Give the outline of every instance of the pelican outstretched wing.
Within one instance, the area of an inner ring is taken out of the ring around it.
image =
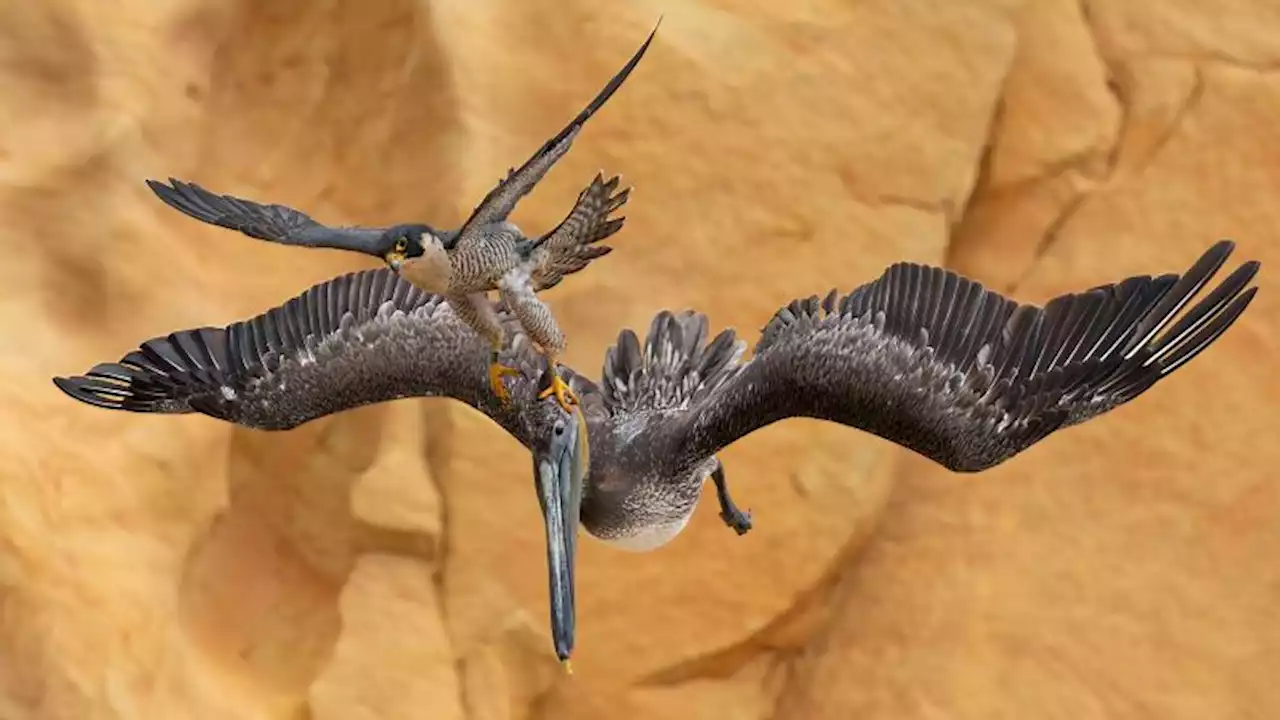
[[[620,177],[614,176],[606,181],[599,172],[589,186],[581,192],[571,211],[558,226],[535,242],[533,251],[538,254],[537,268],[533,274],[534,290],[541,290],[553,287],[561,282],[564,276],[584,269],[590,262],[611,252],[611,246],[596,244],[618,233],[624,223],[625,217],[610,217],[611,213],[622,207],[629,197],[630,187],[617,191]]]
[[[654,351],[614,349],[606,362],[604,389],[615,407],[663,405],[672,408],[661,434],[672,457],[704,458],[760,427],[792,416],[825,419],[871,432],[957,471],[977,471],[999,464],[1059,429],[1085,421],[1129,401],[1193,359],[1221,336],[1248,306],[1258,288],[1247,287],[1260,266],[1255,260],[1242,264],[1174,323],[1174,318],[1212,278],[1234,248],[1230,241],[1214,244],[1184,275],[1138,276],[1055,298],[1042,307],[1017,303],[951,271],[909,263],[893,264],[880,278],[845,295],[798,300],[779,310],[763,331],[753,358],[744,364],[720,362],[707,374],[688,370],[723,354],[684,349],[670,338],[689,335],[662,324]],[[634,371],[647,363],[665,362],[678,382],[644,381],[646,373]],[[728,347],[733,341],[728,330],[708,346]]]
[[[116,362],[96,365],[83,376],[54,378],[55,385],[71,397],[97,407],[147,413],[201,413],[243,426],[269,430],[289,429],[316,418],[373,403],[413,396],[446,396],[466,403],[486,413],[523,443],[521,412],[535,401],[545,364],[508,313],[499,307],[499,314],[511,338],[501,354],[504,363],[522,372],[510,380],[511,405],[503,407],[489,389],[487,370],[490,347],[462,322],[439,296],[424,293],[386,268],[344,275],[314,286],[285,303],[251,319],[221,328],[206,327],[181,331],[148,340]]]
[[[210,224],[238,231],[250,237],[283,244],[349,250],[377,254],[377,243],[387,229],[379,227],[332,227],[320,223],[301,211],[279,204],[263,204],[229,195],[216,194],[198,185],[170,178],[169,184],[147,179],[147,185],[164,203],[195,219]]]
[[[656,24],[649,36],[626,64],[576,117],[556,135],[549,140],[520,167],[509,172],[505,178],[481,200],[456,234],[456,246],[461,247],[478,239],[477,230],[486,225],[505,220],[523,197],[529,193],[546,174],[568,151],[577,135],[589,118],[605,104],[627,78],[645,53],[658,29]]]

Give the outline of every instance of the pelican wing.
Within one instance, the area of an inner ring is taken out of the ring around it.
[[[578,133],[584,125],[611,97],[626,79],[645,53],[657,30],[657,26],[621,70],[616,73],[598,94],[572,121],[546,143],[520,167],[509,172],[507,176],[481,200],[456,235],[456,247],[462,247],[480,238],[478,231],[486,225],[504,221],[523,197],[529,193],[546,174],[569,150]]]
[[[97,365],[82,376],[54,378],[55,385],[74,399],[102,408],[151,413],[200,413],[243,426],[269,430],[289,429],[316,418],[360,406],[411,396],[442,396],[456,399],[484,412],[523,442],[521,411],[534,401],[545,365],[509,314],[499,308],[500,318],[510,331],[501,361],[522,371],[508,383],[512,404],[504,409],[489,389],[487,370],[490,347],[463,323],[440,297],[423,292],[385,268],[344,275],[312,287],[293,299],[254,318],[222,328],[207,327],[180,331],[148,340],[116,362]]]
[[[154,193],[166,204],[193,218],[206,223],[238,231],[250,237],[282,244],[349,250],[376,254],[378,242],[386,228],[360,227],[332,227],[320,223],[301,211],[279,204],[263,204],[229,195],[216,194],[198,185],[170,178],[168,185],[151,179],[146,181]]]
[[[785,418],[802,416],[829,420],[868,431],[927,457],[954,471],[977,471],[999,464],[1059,429],[1077,424],[1128,402],[1205,350],[1235,322],[1255,295],[1256,287],[1247,287],[1260,266],[1255,260],[1241,265],[1174,323],[1174,318],[1212,278],[1234,248],[1229,240],[1215,244],[1183,275],[1140,276],[1055,298],[1042,307],[1017,303],[951,271],[909,263],[893,264],[880,278],[838,299],[834,291],[820,302],[816,296],[781,308],[763,331],[753,358],[733,371],[719,370],[714,389],[687,403],[664,427],[674,457],[706,457],[760,427]],[[678,393],[690,398],[687,388],[704,384],[693,374]],[[606,377],[628,375],[606,365]]]

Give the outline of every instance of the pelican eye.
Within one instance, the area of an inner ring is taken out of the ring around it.
[[[556,436],[561,436],[564,434],[565,428],[563,425],[558,423],[554,428],[554,432]]]

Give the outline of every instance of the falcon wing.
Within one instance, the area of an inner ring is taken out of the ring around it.
[[[487,225],[505,220],[519,201],[532,190],[558,160],[567,153],[577,135],[588,119],[602,107],[626,79],[645,53],[657,31],[656,27],[627,63],[586,107],[563,129],[546,143],[520,167],[514,170],[483,198],[455,236],[458,248],[479,238],[478,230]]]
[[[456,399],[482,411],[524,443],[520,411],[535,402],[545,365],[509,314],[499,308],[499,317],[511,332],[501,360],[522,373],[510,380],[511,405],[503,407],[490,391],[487,370],[490,346],[463,323],[441,297],[425,293],[385,268],[344,275],[312,287],[293,299],[254,318],[222,328],[192,328],[149,340],[117,362],[98,364],[82,376],[53,378],[57,387],[76,400],[102,408],[148,413],[199,413],[247,427],[269,430],[287,430],[316,418],[365,405],[413,396],[441,396]]]
[[[372,254],[377,254],[377,242],[384,232],[385,228],[333,227],[319,223],[301,211],[279,204],[263,204],[229,195],[216,194],[197,185],[170,178],[169,185],[148,179],[147,184],[163,202],[191,217],[203,222],[238,231],[250,237],[283,244],[357,251]]]
[[[617,233],[624,224],[625,217],[609,218],[610,214],[623,206],[628,199],[630,187],[615,193],[620,180],[616,175],[607,181],[598,173],[590,185],[580,194],[572,210],[559,225],[534,243],[534,252],[539,253],[539,261],[533,275],[535,291],[550,288],[560,283],[564,276],[582,270],[593,260],[611,252],[612,247],[594,244]]]
[[[1137,276],[1082,292],[1062,295],[1041,307],[1017,303],[973,281],[939,268],[899,262],[877,279],[838,299],[834,291],[821,303],[816,296],[781,308],[763,331],[754,357],[744,365],[715,371],[713,388],[695,374],[680,383],[665,383],[685,400],[660,403],[675,408],[661,434],[672,457],[703,458],[761,427],[792,416],[825,419],[873,433],[959,472],[979,471],[1001,463],[1059,429],[1080,423],[1133,399],[1207,349],[1239,318],[1258,290],[1247,286],[1261,266],[1257,261],[1244,262],[1175,323],[1174,318],[1220,269],[1235,246],[1224,240],[1211,247],[1184,275]],[[617,397],[611,378],[632,378],[622,394],[635,395],[645,357],[661,358],[670,367],[689,368],[673,348],[669,330],[649,353],[612,353],[603,389]]]

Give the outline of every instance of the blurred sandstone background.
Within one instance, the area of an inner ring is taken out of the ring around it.
[[[0,446],[0,718],[632,719],[1235,719],[1280,717],[1280,448],[1280,387],[1274,373],[1280,327],[1280,4],[1269,1],[652,0],[602,4],[580,0],[150,0],[0,0],[0,356],[5,427]],[[644,328],[658,308],[697,307],[749,337],[790,298],[860,285],[898,259],[948,264],[1030,302],[1139,273],[1180,272],[1220,236],[1264,263],[1256,303],[1216,347],[1142,399],[980,476],[955,476],[871,436],[806,420],[773,426],[734,446],[724,457],[740,502],[755,510],[756,531],[740,539],[722,526],[709,499],[684,534],[659,552],[634,556],[583,540],[576,675],[560,675],[547,638],[544,543],[525,452],[477,413],[446,401],[409,400],[322,420],[282,435],[238,430],[203,417],[165,418],[108,413],[70,402],[48,380],[118,356],[158,333],[250,317],[337,273],[375,265],[337,253],[280,248],[199,224],[161,206],[141,181],[173,175],[225,192],[298,206],[329,222],[386,222],[416,217],[453,227],[494,182],[570,118],[637,47],[661,13],[662,29],[639,69],[514,217],[530,231],[555,224],[598,168],[636,186],[614,254],[547,296],[572,339],[568,362],[593,374],[621,326]]]

